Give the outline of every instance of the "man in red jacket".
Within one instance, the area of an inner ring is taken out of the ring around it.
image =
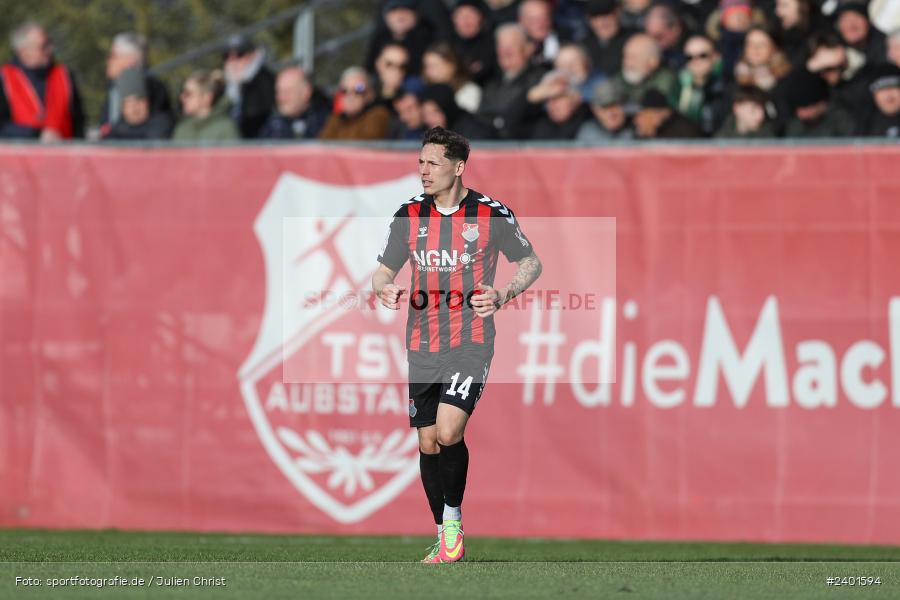
[[[14,59],[0,68],[0,138],[38,138],[45,142],[82,136],[84,118],[79,94],[71,74],[67,68],[54,62],[52,42],[42,26],[34,22],[27,22],[14,30],[11,37]]]

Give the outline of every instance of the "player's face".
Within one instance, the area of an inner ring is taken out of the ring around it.
[[[448,159],[444,154],[445,149],[443,145],[427,144],[421,149],[419,160],[419,173],[423,185],[423,189],[426,194],[438,195],[451,189],[457,177],[462,174],[464,162]]]

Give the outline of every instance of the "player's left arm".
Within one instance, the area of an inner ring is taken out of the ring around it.
[[[497,312],[502,305],[507,303],[527,289],[537,280],[542,271],[542,263],[532,249],[531,254],[517,261],[518,267],[516,273],[507,285],[497,289],[482,283],[475,285],[480,292],[472,296],[471,302],[474,311],[480,318],[486,318]]]

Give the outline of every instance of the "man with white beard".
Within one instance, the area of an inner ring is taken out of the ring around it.
[[[616,84],[625,96],[625,111],[628,116],[634,115],[639,110],[641,98],[647,90],[656,89],[663,93],[665,97],[671,99],[676,83],[676,76],[668,69],[661,65],[661,50],[653,38],[646,34],[639,33],[630,37],[624,47],[623,54],[622,69],[614,78]]]

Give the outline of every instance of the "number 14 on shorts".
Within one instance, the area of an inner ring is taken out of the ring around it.
[[[456,388],[461,374],[460,372],[456,372],[451,378],[451,384],[445,393],[448,395],[453,396],[459,395],[465,401],[468,397],[470,387],[473,381],[473,376],[469,376]]]

